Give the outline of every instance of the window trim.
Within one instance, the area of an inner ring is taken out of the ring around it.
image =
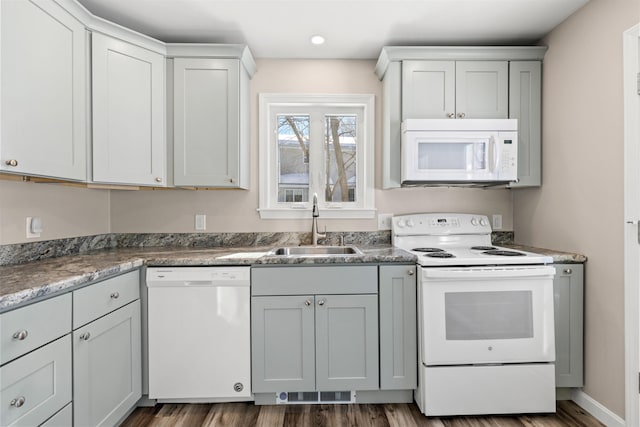
[[[375,139],[375,96],[371,94],[303,94],[261,93],[259,97],[259,205],[258,209],[261,219],[299,219],[311,217],[311,202],[295,203],[288,207],[276,206],[272,192],[275,175],[272,169],[276,154],[270,137],[276,132],[270,119],[274,109],[279,109],[285,107],[303,107],[316,108],[320,106],[354,107],[363,109],[362,115],[364,122],[359,128],[362,133],[362,144],[357,149],[363,151],[362,164],[358,163],[358,168],[362,169],[362,183],[363,189],[361,199],[356,202],[356,206],[345,207],[338,203],[329,203],[323,202],[319,204],[321,218],[336,219],[367,219],[374,218],[376,213],[374,195],[375,172],[374,167]]]

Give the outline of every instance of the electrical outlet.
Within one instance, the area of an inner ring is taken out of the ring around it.
[[[393,215],[394,214],[378,214],[378,230],[391,230],[391,223]]]
[[[203,231],[206,230],[206,215],[202,214],[196,214],[195,217],[195,230],[199,231]]]
[[[495,214],[493,215],[492,216],[492,226],[493,230],[500,230],[503,228],[502,221],[502,215],[500,214]]]

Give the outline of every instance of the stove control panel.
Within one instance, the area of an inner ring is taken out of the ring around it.
[[[392,234],[397,235],[435,235],[458,234],[491,234],[491,227],[487,216],[474,214],[423,213],[425,214],[415,214],[395,216],[392,219]]]

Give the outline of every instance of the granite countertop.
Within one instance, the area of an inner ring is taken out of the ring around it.
[[[408,252],[388,245],[381,246],[357,246],[364,253],[360,255],[321,257],[293,257],[271,256],[266,254],[272,247],[197,248],[167,247],[105,249],[84,254],[58,257],[21,264],[0,266],[0,312],[66,292],[100,279],[143,266],[168,266],[263,265],[296,265],[368,263],[416,263],[416,257]],[[581,263],[586,261],[586,257],[582,255],[517,245],[504,245],[513,248],[552,256],[555,263]]]
[[[571,253],[554,250],[547,249],[528,246],[515,244],[506,244],[503,246],[511,248],[515,250],[519,250],[531,252],[552,257],[554,264],[573,263],[584,263],[587,261],[587,257],[583,255],[575,253]]]
[[[415,263],[416,259],[414,255],[389,245],[384,246],[364,247],[359,246],[364,255],[320,257],[286,257],[265,255],[273,247],[201,248],[167,247],[111,249],[92,252],[85,254],[59,257],[15,265],[0,266],[0,312],[52,296],[113,275],[143,266],[204,266],[227,265],[274,265],[281,264],[292,265],[362,263]]]

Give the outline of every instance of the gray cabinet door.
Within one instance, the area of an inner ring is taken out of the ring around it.
[[[455,66],[455,61],[402,61],[402,119],[417,118],[453,118],[456,109]]]
[[[508,118],[508,61],[456,61],[456,89],[455,93],[456,103],[456,118]]]
[[[141,396],[141,348],[140,301],[137,300],[74,331],[73,336],[73,354],[74,358],[73,371],[73,393],[74,425],[83,426],[103,426],[114,425],[134,406]]]
[[[196,186],[239,187],[240,149],[240,62],[236,59],[176,58],[174,62],[174,184],[178,186]]]
[[[162,55],[105,35],[93,33],[92,38],[93,148],[93,182],[162,186],[166,184],[165,104],[164,59]]]
[[[283,296],[271,297],[252,297],[251,315],[252,363],[252,388],[255,393],[265,392],[314,391],[315,385],[314,296]]]
[[[379,305],[380,327],[380,388],[384,390],[392,390],[413,389],[417,388],[417,360],[416,269],[415,265],[382,265],[379,271]]]
[[[1,17],[1,110],[0,171],[84,181],[86,177],[86,125],[87,121],[86,30],[82,24],[51,0],[32,1],[0,1]]]
[[[509,118],[518,119],[518,182],[509,186],[513,187],[541,186],[541,63],[537,61],[512,61],[510,65],[509,90]]]
[[[554,310],[555,324],[556,370],[556,387],[580,387],[584,386],[583,367],[583,314],[584,292],[584,266],[580,264],[555,264],[556,274],[554,280]]]
[[[316,390],[323,391],[373,390],[379,389],[378,330],[378,318],[377,295],[317,295],[315,299],[316,337]]]

